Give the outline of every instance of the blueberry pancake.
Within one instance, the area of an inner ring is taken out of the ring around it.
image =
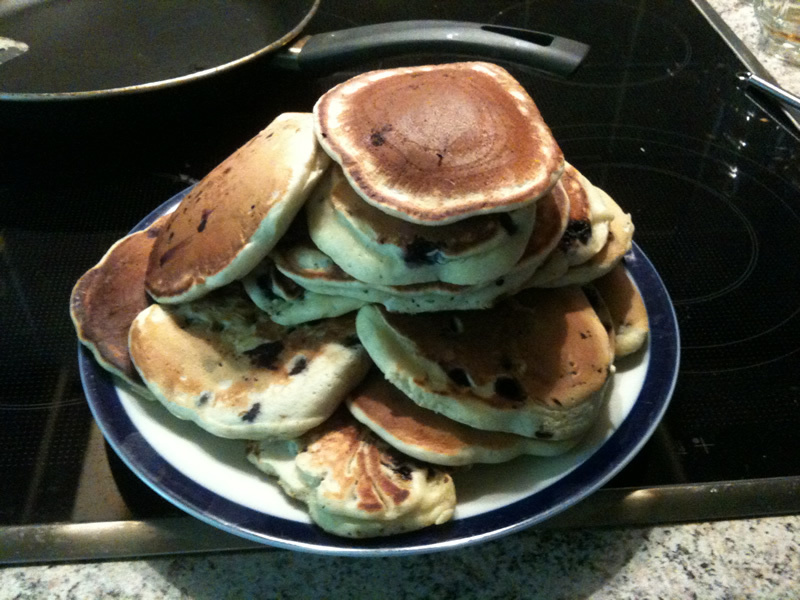
[[[446,471],[414,460],[394,450],[341,409],[325,422],[298,439],[279,442],[249,442],[247,448],[247,458],[261,471],[278,478],[278,483],[287,495],[305,503],[314,522],[324,530],[337,535],[354,538],[365,538],[396,534],[443,523],[451,519],[457,502],[453,479]]]
[[[225,288],[196,301],[177,305],[151,305],[134,320],[129,337],[130,353],[137,370],[153,395],[177,417],[193,421],[207,431],[220,437],[250,439],[284,439],[297,436],[321,423],[330,416],[346,395],[363,377],[369,366],[369,361],[355,334],[353,317],[342,317],[289,328],[274,323],[245,296]]]
[[[521,455],[552,456],[562,454],[575,446],[580,438],[558,441],[537,439],[504,432],[481,430],[463,424],[416,404],[395,386],[386,380],[379,371],[372,371],[367,377],[346,399],[346,405],[355,418],[396,449],[411,457],[430,463],[451,466],[460,466],[478,463],[498,463],[507,461]]]
[[[536,201],[556,183],[564,167],[563,155],[530,95],[504,68],[486,62],[468,62],[389,69],[361,74],[327,91],[314,106],[316,132],[321,145],[343,169],[349,182],[365,201],[400,219],[421,224],[440,225],[480,214],[513,211]]]
[[[348,297],[356,302],[384,304],[389,310],[408,313],[435,311],[486,308],[492,305],[496,298],[506,293],[513,279],[509,278],[500,282],[494,281],[488,284],[477,286],[463,286],[441,282],[430,282],[417,284],[393,286],[370,284],[358,280],[345,272],[314,244],[307,235],[301,239],[294,238],[290,243],[283,240],[270,255],[280,273],[293,281],[308,293],[330,296]],[[526,281],[528,277],[520,277],[519,283]]]
[[[578,286],[543,290],[531,289],[523,291],[488,310],[433,313],[410,315],[391,313],[373,304],[359,309],[357,320],[358,334],[368,353],[387,379],[419,405],[476,428],[517,434],[547,440],[567,440],[583,434],[591,425],[603,400],[604,391],[613,369],[613,353],[606,329],[584,293]]]
[[[316,246],[326,254],[344,271],[359,281],[379,285],[405,285],[439,281],[461,285],[469,285],[485,283],[505,274],[515,265],[524,251],[534,226],[536,206],[532,204],[510,212],[478,216],[445,225],[433,226],[406,222],[386,214],[360,199],[339,168],[334,166],[329,172],[325,180],[312,194],[306,206],[309,233]]]
[[[340,316],[356,310],[367,303],[366,300],[346,296],[318,293],[305,289],[279,271],[268,257],[257,265],[242,281],[249,297],[258,307],[267,313],[274,322],[287,326]]]
[[[605,244],[595,255],[583,263],[570,267],[558,276],[553,278],[543,277],[541,272],[536,272],[526,285],[534,287],[557,287],[571,285],[581,285],[592,281],[606,274],[622,261],[625,254],[631,249],[634,230],[634,226],[630,215],[624,212],[620,206],[603,191],[598,189],[599,193],[604,196],[606,205],[610,208],[613,214]]]
[[[70,314],[79,339],[91,351],[100,365],[126,382],[139,392],[149,395],[131,361],[128,350],[128,333],[132,322],[139,313],[150,305],[151,301],[145,290],[145,275],[150,253],[156,238],[168,217],[164,215],[145,230],[133,233],[119,240],[108,250],[99,263],[87,271],[78,281],[72,291],[70,301]]]
[[[437,282],[393,286],[370,284],[358,280],[345,272],[327,255],[318,248],[302,228],[293,226],[290,234],[286,235],[271,253],[271,258],[280,272],[300,286],[306,292],[336,297],[345,296],[359,302],[381,304],[393,312],[413,313],[449,310],[469,310],[489,308],[500,298],[513,294],[525,284],[559,241],[566,227],[569,202],[563,186],[559,183],[537,202],[535,224],[522,256],[509,272],[485,284],[468,286]]]
[[[566,273],[570,268],[587,262],[603,248],[608,240],[610,223],[615,215],[613,208],[605,200],[609,197],[594,185],[571,165],[567,164],[561,179],[569,199],[569,213],[567,225],[558,243],[550,253],[542,266],[533,278],[537,285],[543,285],[548,281],[557,279]]]
[[[572,266],[584,263],[597,253],[607,242],[609,223],[615,215],[605,200],[606,196],[573,166],[567,163],[561,180],[565,187],[570,200],[570,212],[567,228],[557,248],[565,254],[567,265]]]
[[[309,192],[330,162],[315,140],[311,115],[306,113],[284,113],[207,175],[185,196],[156,240],[147,269],[146,282],[148,292],[159,303],[176,303],[192,300],[242,277],[264,258],[287,229],[306,199]]]
[[[649,332],[649,323],[645,305],[642,296],[631,279],[622,263],[615,266],[609,273],[593,281],[592,284],[604,301],[608,309],[615,332],[615,354],[617,358],[629,355],[640,349],[646,342]]]

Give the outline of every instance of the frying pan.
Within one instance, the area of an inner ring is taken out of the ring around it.
[[[309,70],[336,68],[355,60],[413,51],[447,51],[491,59],[511,60],[566,77],[579,65],[589,48],[585,44],[545,33],[490,25],[449,21],[406,21],[374,25],[300,37],[300,33],[314,15],[322,0],[115,0],[0,0],[0,100],[59,100],[121,95],[162,88],[215,75],[267,53],[273,54],[271,62],[281,68]]]

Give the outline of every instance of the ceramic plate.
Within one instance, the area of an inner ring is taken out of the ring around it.
[[[284,497],[275,482],[259,472],[245,459],[244,442],[214,437],[192,423],[176,419],[157,402],[142,399],[116,386],[112,376],[96,364],[90,352],[79,344],[79,364],[83,385],[92,413],[109,444],[133,472],[160,495],[193,516],[233,534],[270,545],[303,551],[347,555],[386,555],[431,552],[486,541],[529,527],[570,507],[606,483],[632,459],[649,438],[665,412],[676,381],[679,357],[679,336],[674,311],[662,281],[642,250],[635,243],[624,264],[644,297],[652,330],[646,349],[617,363],[607,403],[594,428],[580,445],[567,454],[553,458],[523,457],[498,465],[480,465],[454,475],[459,503],[452,522],[415,532],[370,540],[353,540],[329,535],[312,524],[302,506]],[[152,212],[134,230],[142,229],[178,204],[185,191]]]

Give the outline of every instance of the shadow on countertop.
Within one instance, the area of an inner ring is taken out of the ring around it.
[[[417,556],[366,558],[335,557],[274,550],[149,560],[148,564],[170,584],[181,591],[181,597],[201,600],[224,598],[335,598],[400,600],[422,598],[430,599],[501,598],[505,600],[546,598],[550,600],[587,598],[601,588],[606,588],[625,565],[648,543],[649,528],[620,530],[609,529],[554,531],[528,531],[484,544],[458,550]]]

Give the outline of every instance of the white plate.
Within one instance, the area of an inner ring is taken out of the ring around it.
[[[392,555],[437,551],[485,541],[531,526],[569,507],[601,487],[627,464],[648,440],[667,408],[678,375],[679,337],[674,311],[663,283],[644,253],[635,244],[625,262],[646,303],[651,330],[648,346],[635,356],[618,362],[606,405],[597,424],[577,448],[556,458],[523,457],[498,465],[479,465],[454,476],[459,504],[452,522],[411,533],[370,540],[352,540],[329,535],[312,524],[302,506],[286,498],[273,481],[257,471],[245,458],[243,441],[214,437],[192,423],[175,419],[159,403],[143,400],[115,386],[113,378],[95,362],[90,352],[79,344],[79,364],[83,385],[92,413],[110,445],[133,472],[160,495],[193,516],[233,534],[274,546],[314,552],[349,555]],[[133,230],[144,228],[179,202],[185,191],[155,210]]]

